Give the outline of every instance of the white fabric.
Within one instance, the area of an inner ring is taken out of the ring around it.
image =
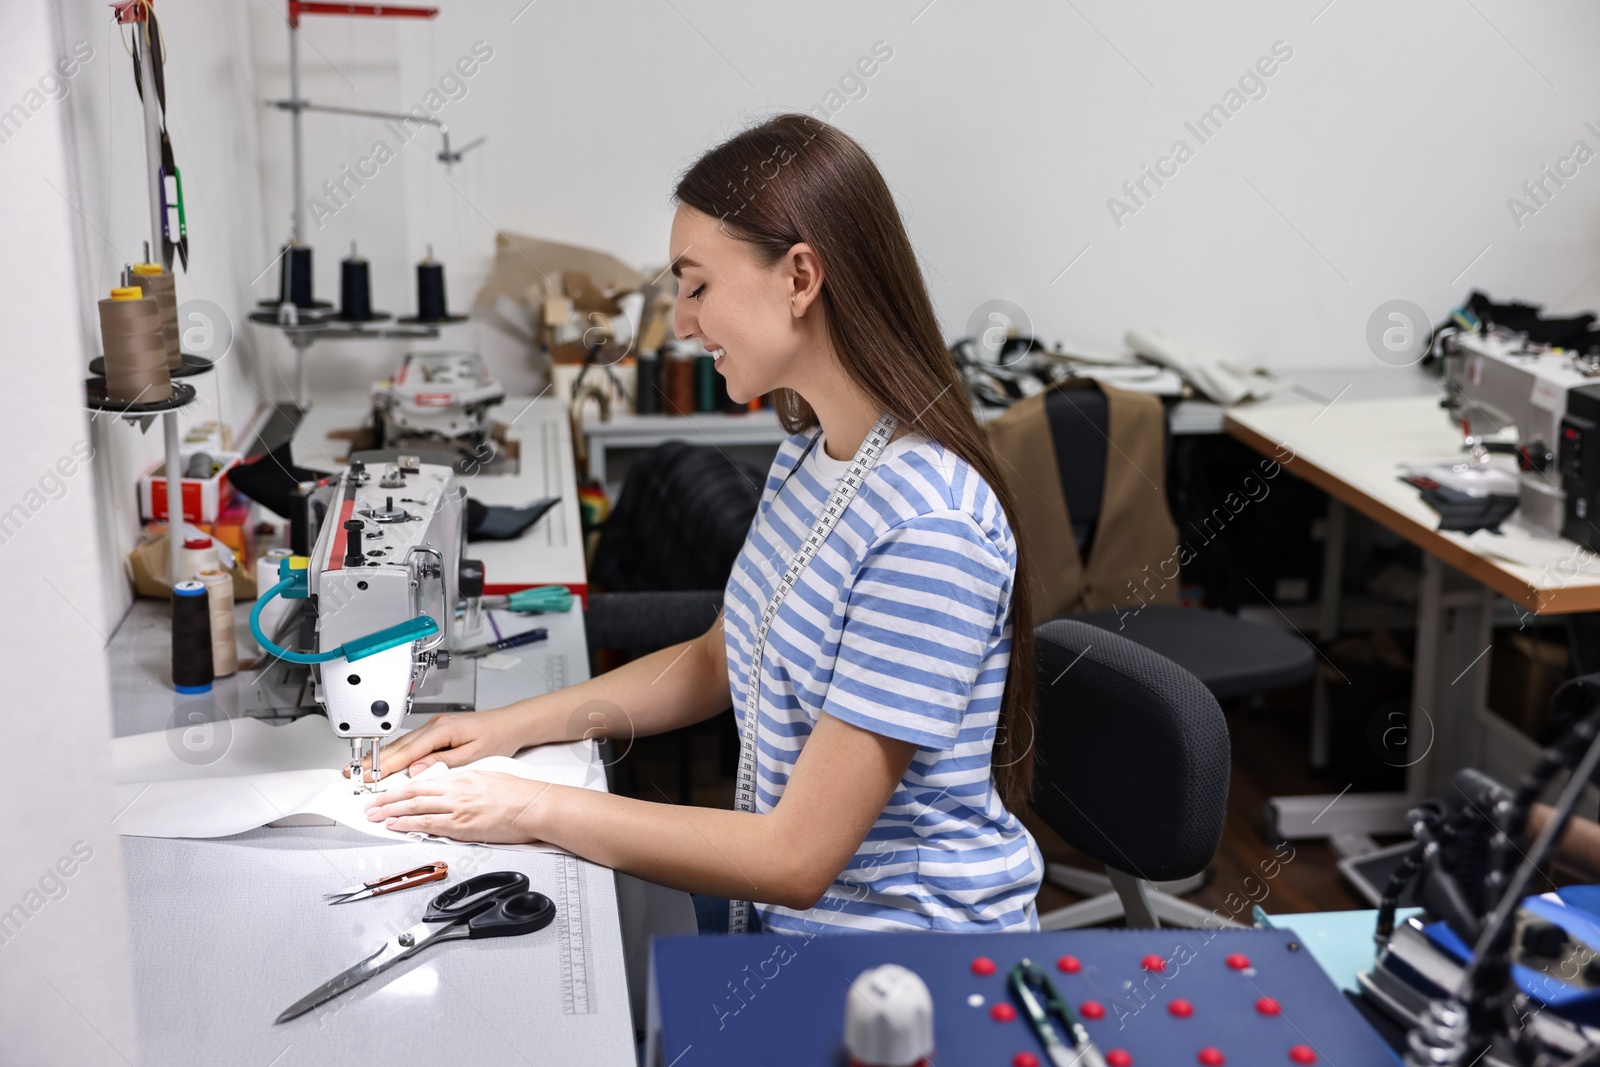
[[[232,719],[115,739],[113,743],[117,812],[112,825],[128,836],[203,838],[228,836],[266,825],[287,826],[341,824],[374,837],[408,842],[425,835],[397,833],[366,819],[365,806],[371,794],[356,794],[341,769],[349,757],[349,743],[333,735],[321,716],[307,716],[290,724],[276,727],[252,718]],[[527,749],[515,758],[493,756],[453,770],[435,764],[428,775],[480,770],[572,786],[605,789],[604,773],[594,760],[591,741]],[[381,791],[409,779],[404,770],[378,784]],[[558,851],[550,845],[499,846],[538,851]]]

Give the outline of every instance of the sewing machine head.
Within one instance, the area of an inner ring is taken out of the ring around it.
[[[396,461],[371,470],[358,459],[322,491],[320,529],[309,559],[283,566],[284,581],[267,594],[307,599],[306,611],[315,640],[311,650],[289,651],[264,642],[262,647],[290,662],[311,665],[314,698],[325,709],[334,734],[352,740],[352,779],[365,783],[359,769],[369,746],[374,781],[379,770],[378,749],[393,736],[417,699],[442,692],[450,665],[447,643],[462,624],[455,619],[458,601],[468,601],[467,624],[475,629],[484,576],[481,563],[465,559],[466,491],[449,467],[422,463],[403,455]],[[251,620],[258,641],[265,641],[257,623],[259,605]]]

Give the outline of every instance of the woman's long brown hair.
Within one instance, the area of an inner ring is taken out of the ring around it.
[[[1031,792],[1036,697],[1031,574],[1023,551],[1012,494],[948,354],[916,258],[889,188],[869,155],[853,138],[807,115],[785,114],[748,129],[706,153],[684,174],[675,191],[678,202],[721,221],[729,233],[754,245],[765,263],[774,263],[801,241],[814,249],[825,268],[821,299],[830,340],[851,380],[882,409],[962,458],[990,485],[1011,523],[1019,560],[1012,590],[1012,649],[992,756],[993,775],[1003,802],[1020,813]],[[816,415],[798,394],[780,389],[774,403],[782,424],[792,433],[817,427]]]

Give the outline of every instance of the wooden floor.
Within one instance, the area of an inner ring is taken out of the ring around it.
[[[1283,794],[1338,792],[1346,784],[1313,775],[1308,758],[1309,687],[1278,695],[1270,708],[1234,710],[1228,716],[1233,745],[1233,767],[1226,825],[1208,884],[1187,899],[1248,924],[1250,900],[1274,914],[1369,907],[1340,877],[1333,848],[1322,842],[1273,843],[1265,840],[1262,810],[1267,797]],[[715,733],[703,730],[689,735],[639,739],[615,767],[617,791],[642,798],[729,808],[733,797],[732,763],[725,742]],[[1076,853],[1029,812],[1024,818],[1048,862],[1063,862],[1099,870],[1099,865]],[[1037,900],[1041,912],[1073,902],[1078,898],[1047,884]],[[686,744],[691,785],[686,792],[680,786]]]

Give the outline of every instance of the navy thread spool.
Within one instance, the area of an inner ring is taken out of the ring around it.
[[[214,676],[210,613],[206,586],[199,581],[189,580],[176,583],[173,588],[172,611],[172,677],[175,690],[186,695],[211,691]]]
[[[313,297],[312,250],[309,245],[293,244],[287,246],[281,262],[279,303],[289,302],[300,308],[311,308],[319,306]]]
[[[654,352],[641,352],[638,357],[636,366],[635,401],[636,413],[642,415],[657,414],[660,410],[660,357]]]
[[[716,385],[715,357],[708,355],[697,355],[694,359],[693,370],[694,380],[693,384],[694,410],[697,414],[716,411]]]
[[[358,256],[353,243],[350,257],[341,261],[340,318],[351,321],[369,321],[375,317],[371,306],[370,273],[368,261]]]
[[[427,321],[439,321],[447,316],[446,292],[442,264],[424,260],[418,263],[416,270],[418,293],[418,318]]]
[[[434,261],[430,245],[427,256],[416,265],[418,308],[418,315],[398,320],[403,324],[438,324],[464,321],[466,316],[449,314],[447,307],[443,264]]]

